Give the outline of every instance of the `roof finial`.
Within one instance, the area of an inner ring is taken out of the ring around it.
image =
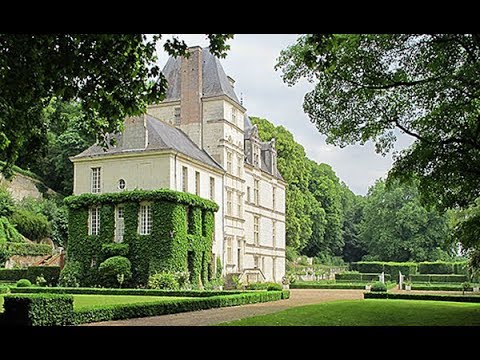
[[[243,107],[243,94],[241,91],[240,98],[240,103]]]

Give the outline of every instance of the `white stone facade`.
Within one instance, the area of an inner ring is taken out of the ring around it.
[[[280,282],[285,274],[285,183],[270,160],[277,155],[273,143],[261,143],[256,132],[245,128],[246,109],[237,101],[224,94],[208,95],[198,89],[206,80],[202,78],[202,49],[197,47],[190,50],[199,52],[187,60],[183,59],[179,69],[189,69],[191,77],[200,77],[194,80],[182,73],[181,98],[168,99],[160,104],[149,106],[146,113],[156,119],[182,130],[189,138],[219,164],[223,170],[210,166],[187,155],[170,150],[135,152],[71,159],[74,163],[74,194],[91,193],[91,168],[101,167],[101,192],[123,191],[119,187],[119,180],[123,179],[128,190],[139,188],[148,190],[166,188],[184,191],[185,167],[188,181],[186,191],[214,200],[221,207],[216,214],[215,239],[212,251],[222,261],[224,274],[238,274],[243,281],[271,281]],[[147,128],[129,118],[126,123],[125,131],[134,131],[127,138],[136,145],[145,143],[145,150],[148,145],[144,138]],[[258,143],[260,163],[254,164],[244,148],[252,142]],[[213,181],[215,190],[212,197],[210,190]],[[258,184],[258,199],[253,197]],[[271,150],[261,150],[260,145]],[[219,76],[225,76],[222,69]],[[250,140],[245,140],[248,132]]]

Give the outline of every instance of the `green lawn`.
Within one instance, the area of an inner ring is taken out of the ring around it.
[[[152,296],[109,295],[73,295],[74,299],[74,308],[77,309],[96,306],[99,305],[124,304],[138,303],[147,302],[161,302],[170,300],[175,299],[180,299],[180,297]],[[3,312],[3,296],[0,296],[0,312]]]
[[[463,326],[480,326],[480,304],[433,301],[403,300],[385,300],[369,299],[367,300],[338,301],[298,307],[271,314],[252,317],[221,324],[231,326]]]

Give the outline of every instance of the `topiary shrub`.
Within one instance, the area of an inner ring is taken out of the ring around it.
[[[148,282],[148,287],[152,289],[178,290],[179,286],[178,282],[174,274],[169,272],[165,272],[156,273],[150,276]]]
[[[386,292],[387,290],[387,286],[383,283],[379,281],[377,281],[372,285],[370,290],[373,292]]]
[[[10,222],[15,225],[16,229],[24,236],[33,241],[38,241],[42,239],[51,235],[52,231],[51,226],[46,216],[42,214],[36,213],[29,210],[23,209],[18,209],[12,214],[10,218]]]
[[[122,256],[124,257],[128,255],[129,249],[129,245],[124,243],[105,243],[107,244],[102,244],[102,250],[101,248],[102,258],[105,259],[116,256]]]
[[[101,285],[108,287],[121,287],[124,281],[128,281],[132,277],[131,266],[131,262],[126,258],[122,256],[115,256],[107,259],[101,263],[98,270],[100,275]]]
[[[17,281],[16,286],[19,287],[30,287],[32,286],[32,282],[31,284],[30,280],[26,279],[21,279]]]

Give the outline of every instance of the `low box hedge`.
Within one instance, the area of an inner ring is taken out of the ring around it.
[[[79,324],[93,322],[125,319],[154,316],[215,308],[242,305],[246,304],[273,301],[289,298],[289,291],[284,290],[282,291],[265,291],[247,292],[231,295],[226,295],[187,299],[182,299],[169,301],[158,303],[154,302],[134,304],[114,305],[97,306],[93,308],[79,309],[74,312],[74,323]]]
[[[410,279],[413,283],[418,282],[441,283],[460,283],[468,281],[468,275],[444,274],[419,274],[417,275],[410,275]]]
[[[430,294],[411,294],[389,293],[380,293],[364,292],[364,299],[393,299],[416,300],[425,300],[444,301],[465,302],[469,302],[480,303],[480,296],[470,295],[452,295]]]
[[[2,318],[2,322],[7,325],[36,326],[68,325],[72,323],[73,317],[73,297],[70,295],[47,294],[11,295],[4,295],[4,313]]]
[[[108,288],[87,288],[65,287],[52,287],[46,288],[31,287],[27,288],[11,288],[12,293],[42,293],[65,294],[80,294],[103,295],[131,295],[162,296],[185,297],[205,297],[240,294],[244,291],[236,290],[213,291],[207,290],[171,290],[149,289],[130,289]]]
[[[363,282],[378,281],[379,279],[380,273],[337,273],[339,274],[335,274],[335,280],[339,282],[342,281],[359,282]],[[391,277],[390,274],[385,274],[385,281],[389,281]]]
[[[437,291],[462,291],[463,289],[462,285],[460,284],[440,284],[412,284],[411,290],[418,290]],[[469,291],[473,291],[473,287],[471,286],[466,290]]]
[[[250,291],[230,293],[226,295],[201,296],[188,299],[174,299],[169,301],[128,304],[103,305],[75,310],[73,308],[73,296],[65,294],[44,294],[46,293],[5,295],[5,311],[1,323],[8,325],[15,325],[34,326],[78,324],[91,322],[126,319],[176,313],[221,307],[242,305],[246,304],[288,299],[290,294],[288,290],[281,291]]]
[[[298,283],[290,284],[290,289],[365,289],[365,283],[345,283],[327,284],[311,282],[312,283]]]

